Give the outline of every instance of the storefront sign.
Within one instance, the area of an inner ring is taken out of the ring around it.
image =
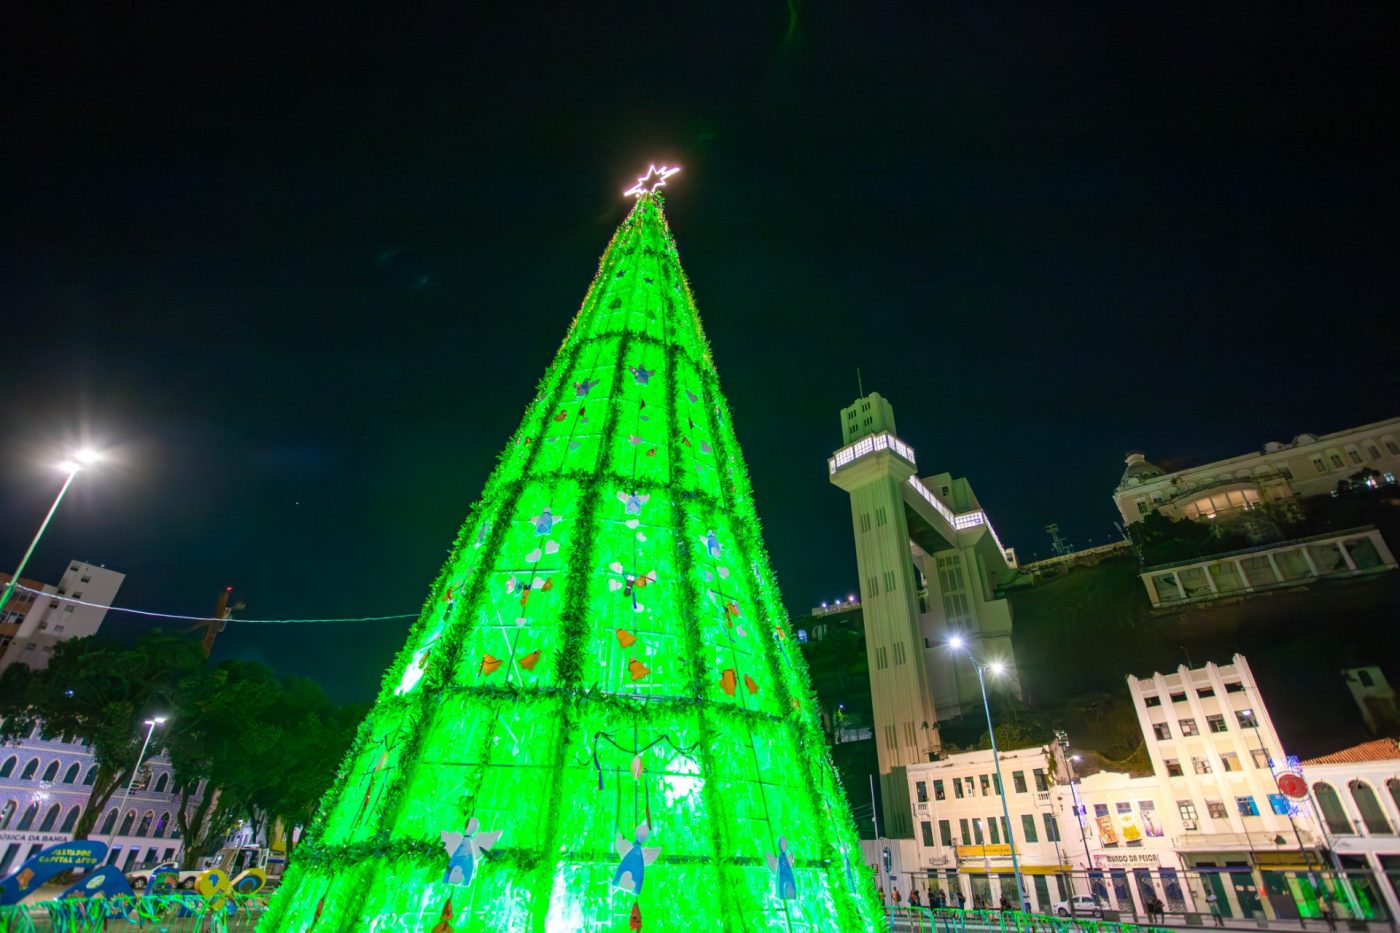
[[[1011,855],[1011,847],[1008,843],[999,845],[965,846],[957,846],[956,852],[959,859],[987,858],[1004,857],[1008,859]]]
[[[1147,852],[1123,852],[1121,853],[1098,853],[1093,855],[1094,864],[1099,868],[1122,867],[1137,867],[1156,866],[1160,863],[1158,854]]]

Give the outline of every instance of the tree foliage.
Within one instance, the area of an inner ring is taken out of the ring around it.
[[[91,747],[99,772],[75,830],[75,838],[86,838],[115,791],[129,780],[145,735],[144,720],[158,713],[168,716],[165,727],[156,733],[155,747],[168,752],[181,798],[175,817],[183,840],[186,868],[212,852],[241,819],[272,832],[276,820],[286,827],[307,823],[334,774],[363,711],[334,706],[313,681],[281,677],[261,663],[233,660],[210,666],[194,639],[156,632],[126,646],[94,636],[59,643],[47,668],[37,671],[15,664],[0,677],[0,740],[12,741],[29,735],[37,725],[45,737],[85,741]]]

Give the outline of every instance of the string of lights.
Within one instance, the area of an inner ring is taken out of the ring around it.
[[[247,619],[234,617],[223,619],[212,617],[174,614],[99,604],[73,597],[49,593],[17,583],[14,589],[45,599],[145,617],[180,621],[203,622],[223,621],[241,624],[303,624],[372,622],[405,620],[418,618],[418,613],[377,616],[340,618]]]

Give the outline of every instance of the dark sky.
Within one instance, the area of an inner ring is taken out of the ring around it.
[[[425,6],[365,17],[348,5],[36,4],[7,16],[0,45],[0,297],[6,341],[0,481],[0,563],[16,561],[59,481],[41,462],[70,436],[109,446],[118,463],[79,481],[30,569],[53,580],[72,556],[126,571],[122,605],[205,613],[222,585],[236,584],[252,617],[349,616],[414,611],[560,339],[627,204],[619,192],[651,158],[682,162],[668,206],[751,468],[772,556],[790,608],[801,609],[853,587],[856,577],[845,496],[827,483],[824,459],[839,442],[838,410],[856,395],[855,369],[890,400],[924,471],[968,475],[1008,545],[1044,556],[1051,520],[1078,546],[1107,540],[1123,452],[1140,446],[1159,462],[1189,463],[1396,414],[1396,160],[1397,6],[1393,4],[824,4],[718,3]],[[340,698],[368,698],[406,625],[231,628],[217,650],[318,677]]]

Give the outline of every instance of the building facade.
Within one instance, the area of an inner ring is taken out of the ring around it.
[[[1400,745],[1394,738],[1382,738],[1302,762],[1313,800],[1337,868],[1344,870],[1369,870],[1393,917],[1400,917]],[[1344,891],[1344,897],[1354,892]]]
[[[14,745],[0,746],[0,878],[9,873],[41,849],[71,839],[74,827],[88,803],[97,768],[89,748],[83,744],[42,738],[36,733]],[[132,785],[132,793],[122,808],[125,786],[118,788],[104,806],[104,814],[94,826],[88,838],[110,844],[107,862],[126,871],[179,859],[183,850],[177,819],[179,796],[169,758],[157,753],[146,760]],[[202,783],[188,805],[195,808],[203,793]]]
[[[1010,605],[996,596],[996,587],[1014,574],[1015,554],[1002,545],[967,481],[945,473],[919,478],[914,450],[897,437],[892,405],[874,392],[842,411],[843,447],[828,460],[830,481],[850,495],[870,674],[875,737],[890,836],[906,838],[912,834],[904,769],[937,755],[941,747],[938,729],[939,716],[952,717],[980,703],[976,674],[965,655],[952,654],[946,646],[950,635],[959,634],[982,658],[1012,661]]]
[[[47,599],[32,592],[16,589],[0,622],[0,671],[14,663],[21,663],[36,669],[46,667],[55,645],[61,640],[92,635],[99,629],[112,602],[124,579],[124,574],[82,561],[71,561],[56,587],[23,579],[20,584],[51,596],[66,596],[90,605],[67,600]],[[7,575],[0,575],[6,584],[11,578]]]
[[[1126,525],[1140,521],[1154,510],[1174,518],[1229,520],[1242,517],[1263,504],[1330,493],[1343,481],[1364,470],[1371,470],[1392,482],[1400,469],[1400,417],[1325,435],[1301,434],[1288,443],[1268,442],[1258,451],[1169,473],[1147,461],[1142,453],[1131,453],[1113,499]]]

